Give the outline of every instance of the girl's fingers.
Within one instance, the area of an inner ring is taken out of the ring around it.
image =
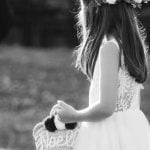
[[[51,118],[53,114],[54,115],[56,110],[62,109],[63,108],[59,105],[57,104],[53,106],[50,112],[50,116]]]
[[[63,107],[68,107],[68,104],[63,101],[59,101],[61,100],[57,101],[58,104]]]
[[[56,110],[56,112],[59,116],[61,114],[61,110]]]
[[[58,115],[57,113],[57,118],[60,122],[61,120],[59,113]]]

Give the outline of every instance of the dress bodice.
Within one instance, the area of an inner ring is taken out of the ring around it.
[[[127,69],[124,64],[124,57],[122,52],[121,54],[121,65],[118,72],[118,96],[117,96],[115,112],[119,111],[123,111],[129,109],[139,109],[140,107],[140,89],[144,89],[144,88],[143,84],[140,84],[135,81],[135,78],[131,77]],[[100,67],[98,62],[100,61],[99,58],[100,57],[96,57],[98,58],[95,64],[95,67],[94,72],[89,91],[89,105],[91,105],[96,102],[99,101],[100,101]],[[110,40],[113,41],[119,48],[119,46],[116,40],[114,39]],[[103,42],[104,45],[106,41],[107,43],[106,38]]]

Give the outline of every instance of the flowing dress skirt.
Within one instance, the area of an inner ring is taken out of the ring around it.
[[[122,112],[117,112],[113,113],[113,115],[106,119],[102,121],[98,122],[83,122],[82,121],[81,126],[76,142],[75,150],[150,150],[150,126],[148,121],[145,115],[140,109],[134,110],[130,109]]]

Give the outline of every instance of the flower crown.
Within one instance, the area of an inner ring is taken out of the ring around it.
[[[148,3],[150,0],[95,0],[96,5],[101,6],[103,2],[104,3],[112,4],[112,5],[117,3],[118,2],[124,1],[125,2],[131,4],[134,8],[139,7],[137,8],[141,8],[143,2],[144,3]]]

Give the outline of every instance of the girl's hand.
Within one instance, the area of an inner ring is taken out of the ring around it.
[[[62,107],[61,107],[57,104],[55,104],[52,108],[50,112],[50,118],[53,116],[57,115],[57,111],[58,109],[62,109]]]
[[[77,111],[75,108],[68,104],[63,101],[61,101],[59,100],[55,106],[56,110],[56,114],[58,115],[58,118],[61,122],[66,123],[70,123],[77,122],[77,114],[78,116]]]

